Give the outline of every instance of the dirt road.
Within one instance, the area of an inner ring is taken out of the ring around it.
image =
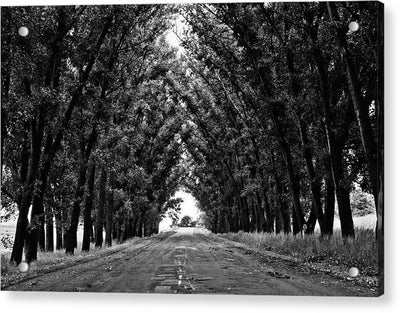
[[[347,296],[374,296],[374,292],[365,286],[357,285],[352,281],[332,277],[327,274],[314,271],[293,262],[271,255],[254,253],[242,245],[214,236],[201,233],[195,229],[182,229],[176,233],[161,235],[145,239],[123,250],[89,262],[78,262],[74,265],[6,286],[5,290],[66,291],[95,292],[165,293],[239,294],[290,295]]]

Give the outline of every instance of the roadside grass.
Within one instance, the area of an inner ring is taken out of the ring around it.
[[[290,256],[303,263],[322,264],[324,268],[334,267],[346,273],[350,267],[357,267],[362,275],[373,277],[378,276],[378,245],[375,236],[374,230],[366,227],[357,227],[355,230],[355,238],[343,239],[341,236],[340,230],[336,229],[332,237],[322,237],[317,233],[313,235],[299,235],[295,236],[291,235],[264,233],[246,233],[242,232],[217,235],[229,240],[241,243],[260,252],[267,251],[272,251],[278,254]]]

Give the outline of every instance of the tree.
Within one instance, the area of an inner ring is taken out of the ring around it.
[[[180,227],[192,227],[192,218],[190,216],[186,215],[182,217],[180,223],[177,225]]]

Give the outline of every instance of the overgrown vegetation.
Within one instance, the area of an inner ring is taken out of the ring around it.
[[[242,243],[261,252],[266,251],[272,251],[276,253],[291,256],[301,262],[322,263],[327,270],[331,266],[340,268],[346,274],[350,267],[357,267],[360,271],[360,275],[373,276],[378,276],[378,246],[375,239],[375,234],[373,230],[369,229],[356,229],[355,237],[344,239],[340,236],[340,231],[336,230],[332,236],[322,236],[310,235],[298,236],[279,234],[278,235],[265,233],[248,233],[240,232],[236,233],[220,234],[220,236],[230,240]]]
[[[359,216],[365,216],[369,214],[373,214],[375,212],[375,208],[373,196],[371,194],[364,192],[360,190],[355,190],[355,191],[351,193],[350,198],[353,215],[356,217]]]

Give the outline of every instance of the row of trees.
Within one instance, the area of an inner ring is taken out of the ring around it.
[[[83,250],[89,250],[91,240],[101,247],[105,231],[105,243],[154,233],[163,214],[171,214],[179,208],[180,200],[172,197],[182,185],[195,196],[206,215],[208,226],[215,232],[240,231],[313,232],[318,222],[322,234],[332,234],[336,197],[343,236],[355,236],[349,194],[355,184],[374,195],[379,222],[382,220],[383,182],[382,160],[383,142],[381,70],[382,32],[379,4],[374,2],[347,3],[309,3],[162,5],[28,7],[6,8],[2,9],[2,203],[13,202],[18,208],[18,220],[11,261],[20,263],[25,245],[27,262],[35,261],[38,248],[52,250],[54,220],[56,224],[56,248],[64,248],[71,254],[77,246],[77,231],[80,220],[84,223]],[[165,41],[174,19],[182,26],[180,54]],[[348,22],[362,21],[360,31],[348,33]],[[17,30],[23,23],[31,30],[27,37],[18,36]]]
[[[191,159],[192,169],[186,184],[199,201],[202,209],[207,212],[208,225],[215,232],[242,231],[291,232],[296,234],[304,230],[312,234],[317,222],[323,235],[332,235],[336,198],[343,237],[355,236],[349,195],[356,185],[374,196],[378,217],[381,222],[383,203],[378,204],[378,194],[383,195],[382,167],[383,142],[382,85],[382,49],[383,33],[381,17],[382,9],[376,2],[344,3],[324,3],[277,3],[198,5],[185,7],[181,12],[188,25],[183,43],[187,52],[186,67],[189,74],[183,75],[175,88],[187,107],[189,119],[194,125],[183,138],[186,150]],[[348,26],[351,21],[359,21],[362,27],[356,32],[350,32]],[[377,131],[380,135],[380,151],[377,144]]]
[[[176,200],[171,199],[184,175],[180,156],[182,152],[179,136],[182,122],[181,108],[176,103],[162,77],[172,65],[175,53],[165,42],[165,33],[169,26],[169,20],[175,9],[171,6],[130,5],[122,6],[18,7],[2,9],[2,131],[1,141],[2,161],[2,201],[17,204],[18,218],[11,262],[21,263],[24,246],[27,263],[37,259],[37,248],[53,251],[53,220],[56,224],[56,249],[65,248],[67,253],[73,253],[77,245],[77,231],[80,221],[84,224],[82,250],[89,250],[91,241],[95,241],[96,246],[102,246],[105,230],[105,243],[110,247],[113,238],[121,241],[134,236],[146,236],[156,232],[163,213],[176,205]],[[27,37],[18,36],[17,31],[21,24],[27,26],[30,31]]]

